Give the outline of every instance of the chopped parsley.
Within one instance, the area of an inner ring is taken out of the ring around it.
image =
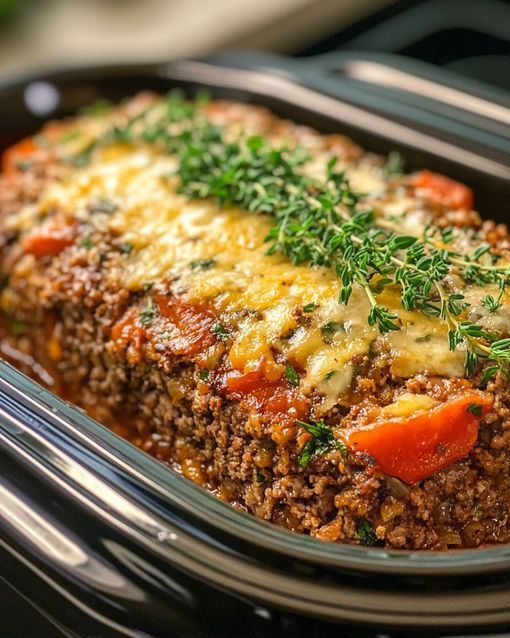
[[[330,321],[321,326],[321,334],[324,342],[329,345],[333,344],[334,335],[341,330],[343,330],[343,326],[340,322]]]
[[[369,521],[365,520],[362,520],[359,525],[356,534],[357,539],[361,542],[362,545],[369,546],[373,546],[377,542],[377,538],[373,528]]]
[[[133,249],[133,245],[130,243],[123,243],[119,245],[120,250],[122,253],[127,255],[130,254]]]
[[[145,308],[141,311],[139,315],[141,326],[144,328],[151,324],[156,316],[157,312],[156,307],[152,298],[153,297],[149,297],[146,304]]]
[[[335,437],[331,428],[321,419],[308,423],[300,421],[296,421],[297,424],[305,429],[313,438],[305,444],[298,458],[300,467],[306,467],[313,458],[326,453],[334,449],[339,449],[344,457],[347,453],[347,449],[344,443]]]
[[[85,238],[80,242],[80,246],[86,249],[90,249],[95,245],[90,237],[87,238]]]
[[[482,416],[482,406],[478,404],[472,403],[470,403],[467,407],[467,411],[475,416],[480,417]]]
[[[331,370],[327,372],[324,377],[323,380],[326,381],[330,380],[336,373],[336,371],[335,370]]]
[[[215,259],[210,258],[208,259],[196,260],[191,262],[190,265],[192,271],[208,270],[212,268],[216,263]]]
[[[221,323],[217,322],[211,328],[211,332],[218,337],[221,341],[225,341],[229,338],[229,334],[222,325]]]
[[[207,369],[201,369],[199,372],[199,378],[204,381],[208,380],[210,375],[210,371]]]
[[[299,385],[299,377],[296,371],[293,366],[287,363],[285,367],[285,377],[286,379],[291,385],[295,387]]]
[[[303,309],[303,313],[309,313],[314,312],[312,311],[318,307],[317,303],[311,302],[303,306],[302,311]]]

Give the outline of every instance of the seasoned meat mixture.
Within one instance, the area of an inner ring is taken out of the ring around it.
[[[4,153],[0,181],[1,346],[4,357],[141,448],[231,504],[285,528],[328,541],[410,549],[468,548],[510,541],[510,425],[507,362],[510,357],[510,308],[506,291],[509,238],[505,227],[479,219],[470,188],[427,170],[405,175],[395,154],[386,159],[367,153],[342,135],[325,135],[279,118],[257,106],[201,100],[191,102],[174,92],[163,98],[143,93],[119,106],[97,107],[72,119],[48,124],[39,135],[22,141]]]

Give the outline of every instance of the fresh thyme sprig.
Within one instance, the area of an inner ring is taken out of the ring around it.
[[[440,229],[429,223],[421,235],[401,234],[395,222],[379,215],[364,206],[361,195],[353,192],[344,173],[335,171],[335,158],[328,163],[324,180],[308,176],[304,167],[309,158],[302,148],[273,148],[260,136],[232,138],[231,133],[211,123],[198,106],[172,93],[156,118],[153,105],[121,126],[113,126],[84,150],[87,162],[96,146],[115,141],[138,141],[155,144],[177,157],[178,190],[191,198],[215,197],[221,207],[235,205],[250,211],[271,216],[274,222],[267,238],[268,254],[283,253],[294,264],[306,263],[331,269],[342,282],[338,301],[347,305],[355,284],[362,288],[370,304],[368,324],[376,325],[381,335],[401,328],[399,316],[378,301],[378,296],[388,285],[400,289],[403,308],[443,319],[447,324],[450,349],[465,346],[467,374],[472,374],[484,360],[488,362],[481,383],[485,383],[498,371],[506,372],[510,362],[510,339],[502,339],[484,329],[482,325],[468,319],[469,304],[461,293],[453,291],[449,279],[454,275],[468,284],[482,287],[491,284],[499,289],[499,296],[486,295],[482,304],[491,312],[495,312],[510,281],[510,266],[500,264],[498,255],[486,244],[480,244],[472,254],[458,252],[454,241],[461,231],[453,228]]]

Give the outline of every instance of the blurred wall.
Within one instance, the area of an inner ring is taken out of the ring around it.
[[[0,0],[17,6],[14,15],[0,24],[0,80],[41,69],[98,63],[140,61],[199,55],[222,48],[251,48],[290,52],[318,39],[334,25],[339,28],[355,21],[388,4],[390,0]]]

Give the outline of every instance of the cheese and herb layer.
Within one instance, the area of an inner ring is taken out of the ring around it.
[[[205,304],[217,314],[227,316],[233,329],[229,357],[233,368],[244,372],[256,369],[261,359],[273,358],[273,353],[280,353],[302,372],[300,385],[305,393],[316,391],[323,396],[328,410],[350,387],[356,357],[367,355],[374,341],[378,340],[391,359],[392,374],[406,378],[422,371],[443,376],[463,376],[465,354],[462,347],[452,352],[449,348],[446,323],[441,319],[402,309],[398,290],[388,289],[380,297],[388,307],[400,317],[401,329],[380,336],[377,325],[368,325],[369,300],[359,285],[355,286],[348,304],[339,304],[340,282],[331,270],[321,266],[292,265],[284,255],[267,255],[267,245],[264,241],[271,227],[271,219],[231,207],[222,210],[212,198],[191,202],[183,194],[177,194],[175,180],[168,177],[175,171],[175,161],[148,147],[134,149],[126,145],[114,145],[96,154],[91,165],[68,176],[48,190],[39,202],[37,214],[45,216],[50,210],[69,208],[85,216],[91,201],[108,201],[115,205],[116,210],[97,224],[118,236],[121,243],[132,247],[124,260],[110,275],[117,284],[133,291],[140,291],[149,283],[174,279],[185,300],[192,304]]]
[[[417,375],[464,380],[457,385],[469,399],[458,399],[454,412],[467,409],[475,426],[491,406],[482,390],[493,377],[505,373],[510,351],[510,316],[506,286],[510,273],[496,239],[483,229],[473,207],[469,188],[429,171],[404,176],[393,155],[388,161],[366,154],[341,136],[325,136],[269,116],[264,111],[219,103],[190,103],[173,94],[167,98],[142,97],[126,106],[48,126],[41,136],[13,148],[4,158],[5,175],[29,171],[40,162],[59,167],[35,199],[12,209],[3,219],[4,232],[20,236],[23,255],[9,276],[21,279],[35,260],[57,261],[68,254],[93,261],[107,290],[124,292],[133,302],[111,327],[112,352],[123,352],[133,366],[144,356],[158,362],[158,352],[194,361],[203,383],[242,403],[263,421],[294,428],[297,419],[309,439],[334,447],[333,439],[343,439],[348,448],[363,445],[350,435],[355,417],[337,423],[347,434],[332,438],[326,419],[359,402],[384,377],[402,386]],[[384,412],[362,414],[359,423],[419,417],[439,410],[438,402],[420,393],[401,392]],[[18,299],[8,286],[0,299],[5,314],[14,316]],[[470,444],[445,457],[449,462],[467,453],[474,442],[470,433]],[[318,444],[301,455],[303,467],[321,449]],[[56,293],[50,281],[42,294]],[[428,470],[441,466],[435,458]]]

